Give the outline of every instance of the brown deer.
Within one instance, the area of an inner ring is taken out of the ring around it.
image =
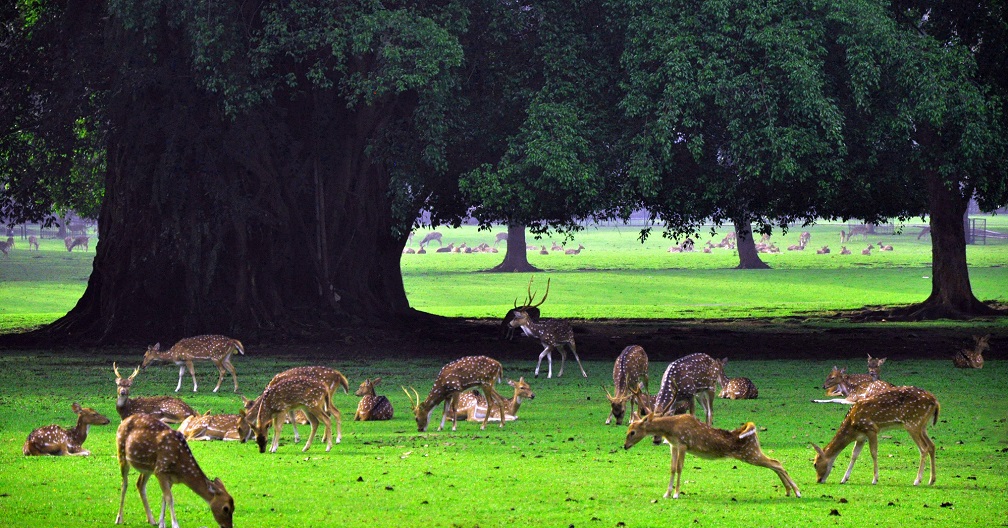
[[[260,453],[265,453],[267,440],[266,435],[271,424],[274,430],[272,445],[269,452],[276,453],[285,418],[295,409],[303,410],[307,416],[311,427],[308,439],[302,451],[308,451],[321,421],[325,426],[323,439],[326,443],[326,452],[330,451],[332,446],[332,425],[329,416],[332,412],[336,418],[337,430],[336,444],[341,442],[341,419],[331,400],[332,393],[326,384],[318,380],[305,377],[289,377],[281,380],[267,388],[260,397],[257,411],[254,420],[254,430]]]
[[[465,356],[443,366],[435,380],[434,384],[425,400],[421,401],[415,388],[412,395],[403,387],[404,392],[409,396],[419,432],[425,432],[434,407],[443,401],[444,407],[441,423],[438,430],[443,430],[449,407],[455,408],[455,400],[463,390],[473,387],[480,387],[487,401],[498,406],[501,415],[505,415],[504,400],[494,388],[494,384],[503,378],[503,369],[500,362],[486,356]],[[484,418],[481,429],[485,429],[490,412]],[[452,431],[456,429],[456,418],[452,419]],[[499,426],[504,427],[504,419]]]
[[[30,235],[28,238],[29,250],[32,250],[33,247],[35,252],[39,250],[39,246],[38,237],[34,235]]]
[[[72,428],[66,428],[56,425],[50,425],[38,428],[32,431],[27,438],[23,446],[23,452],[24,456],[45,455],[65,455],[86,456],[90,455],[90,451],[83,449],[82,445],[86,439],[91,425],[106,425],[110,423],[110,419],[91,408],[84,408],[74,401],[72,405],[72,410],[78,417],[76,426]]]
[[[442,234],[436,231],[432,231],[424,236],[419,245],[422,248],[426,246],[433,241],[437,241],[439,244],[439,246],[443,246],[442,238]]]
[[[723,385],[721,392],[719,393],[719,397],[725,399],[739,400],[748,399],[758,399],[758,389],[750,379],[743,377],[736,378],[730,378],[727,383]]]
[[[389,420],[393,418],[393,406],[386,396],[376,394],[374,387],[382,381],[381,377],[378,377],[373,380],[367,379],[361,383],[355,395],[361,397],[357,410],[354,416],[354,421],[370,421]]]
[[[489,409],[489,421],[501,421],[500,411],[489,408],[486,398],[476,390],[462,392],[456,400],[454,408],[447,409],[449,416],[454,419],[460,418],[469,421],[482,421]],[[507,380],[507,382],[514,390],[512,397],[504,400],[505,420],[510,421],[517,420],[517,415],[523,398],[531,400],[536,396],[522,376],[519,381]]]
[[[578,255],[585,247],[579,243],[578,248],[574,249],[568,249],[563,252],[567,255]]]
[[[718,385],[724,386],[729,382],[723,371],[727,358],[717,360],[704,353],[694,353],[678,359],[669,364],[663,376],[661,387],[655,397],[655,409],[674,408],[678,402],[683,402],[691,415],[695,412],[694,398],[705,412],[707,425],[712,425],[712,409],[714,393]]]
[[[870,243],[867,248],[866,248],[861,251],[862,255],[871,255],[871,251],[876,248],[871,244]]]
[[[627,432],[624,448],[629,449],[648,436],[658,436],[671,444],[671,477],[664,498],[678,498],[680,493],[680,484],[685,455],[688,452],[705,459],[734,458],[752,465],[770,468],[778,475],[785,488],[787,497],[793,491],[796,497],[801,497],[799,489],[778,460],[771,459],[764,454],[760,446],[755,425],[749,422],[732,431],[712,427],[699,421],[692,415],[665,415],[661,410],[649,414],[642,418],[634,415]]]
[[[878,242],[878,247],[879,251],[893,251],[893,246],[891,245],[885,244],[881,241]]]
[[[122,378],[114,362],[113,368],[116,378],[117,391],[118,395],[116,403],[116,410],[122,420],[134,414],[149,414],[167,423],[181,423],[186,417],[198,414],[193,408],[178,398],[167,396],[160,396],[129,398],[129,394],[132,386],[133,380],[140,371],[138,366],[128,378]]]
[[[856,403],[849,410],[835,436],[823,449],[812,443],[816,453],[814,464],[818,483],[825,483],[839,454],[851,443],[855,443],[850,464],[840,483],[847,482],[857,458],[867,439],[874,464],[874,474],[872,485],[878,482],[878,433],[891,429],[904,428],[917,445],[921,455],[918,473],[913,485],[918,485],[922,479],[926,459],[930,455],[931,473],[929,484],[933,485],[936,479],[935,458],[935,444],[926,434],[927,421],[937,424],[940,406],[937,400],[930,392],[914,387],[897,387]]]
[[[643,348],[638,345],[626,346],[614,362],[613,372],[614,394],[609,394],[607,389],[603,386],[611,406],[611,410],[604,424],[609,425],[614,417],[617,425],[622,425],[628,402],[631,402],[631,412],[634,401],[632,389],[643,387],[646,393],[649,384],[648,379],[648,357]]]
[[[562,245],[556,242],[551,242],[551,251],[563,251],[564,249]]]
[[[827,246],[823,246],[822,248],[817,250],[816,253],[819,254],[830,254],[830,248]]]
[[[548,250],[546,245],[542,245],[542,249],[539,252],[540,255],[549,255],[549,250]]]
[[[9,257],[9,252],[12,247],[12,245],[5,241],[0,241],[0,253],[2,253],[6,256]]]
[[[498,246],[500,242],[505,241],[505,243],[508,239],[508,234],[505,232],[500,232],[495,235],[495,241],[493,245],[493,247],[497,247]]]
[[[283,380],[295,377],[306,377],[322,383],[327,387],[331,394],[335,394],[340,387],[348,395],[349,383],[346,377],[338,370],[323,366],[302,366],[288,369],[275,375],[267,385],[269,387]],[[305,413],[293,409],[288,415],[285,423],[290,423],[294,432],[295,443],[300,442],[300,436],[297,429],[297,424],[310,423]],[[333,405],[330,410],[330,414],[337,419],[339,425],[342,419],[340,411]],[[249,409],[249,420],[254,420],[253,411]]]
[[[545,350],[540,354],[534,376],[538,377],[542,360],[545,356],[548,361],[548,378],[552,378],[552,351],[558,351],[561,356],[561,365],[557,376],[562,377],[566,358],[566,352],[565,345],[569,346],[575,358],[584,378],[588,378],[577,353],[572,328],[568,322],[560,320],[533,321],[528,312],[517,308],[512,312],[514,316],[509,325],[513,328],[521,328],[525,335],[539,339]],[[548,279],[546,291],[541,301],[531,307],[537,307],[543,304],[547,298],[550,284]]]
[[[235,350],[244,356],[244,349],[242,344],[239,340],[220,335],[201,335],[180,340],[168,350],[162,351],[159,343],[147,349],[140,368],[145,370],[148,365],[159,361],[172,362],[179,366],[179,379],[175,392],[179,392],[185,371],[188,369],[194,384],[193,392],[198,391],[193,362],[195,360],[209,360],[216,366],[219,372],[219,378],[213,392],[217,392],[224,378],[225,370],[231,374],[234,382],[234,391],[238,392],[238,383],[235,369],[229,360]]]
[[[255,427],[255,422],[261,403],[261,395],[251,400],[243,396],[242,399],[244,408],[240,412],[249,428]],[[308,424],[310,423],[305,413],[300,410],[296,410],[292,413],[288,413],[284,423],[294,424],[294,437],[295,443],[300,443],[300,437],[296,425],[299,424]],[[245,439],[252,438],[250,436]]]
[[[984,336],[973,336],[974,342],[974,347],[972,350],[968,349],[963,349],[954,354],[953,361],[956,368],[969,368],[980,369],[983,367],[984,361],[982,354],[990,348],[989,344],[990,334]]]
[[[434,251],[437,253],[451,253],[455,247],[454,243],[450,243],[446,246],[444,246],[439,248]]]
[[[834,366],[823,385],[823,389],[827,389],[827,396],[847,395],[837,388],[842,384],[846,386],[848,390],[854,386],[867,384],[873,381],[880,379],[880,368],[885,362],[887,358],[874,358],[868,354],[867,365],[867,374],[846,374],[846,368],[841,369]]]
[[[873,397],[881,393],[894,388],[892,384],[882,380],[872,380],[855,384],[849,384],[845,379],[837,385],[831,388],[830,393],[842,396],[841,398],[821,400],[817,399],[812,401],[819,403],[837,403],[849,405],[862,400]]]
[[[842,246],[840,254],[843,255],[849,255],[853,253],[846,247],[846,246]]]
[[[212,480],[208,479],[193,456],[183,435],[148,414],[138,414],[127,418],[119,426],[116,437],[117,455],[122,477],[120,508],[116,520],[116,524],[123,524],[125,499],[128,488],[128,477],[131,466],[141,473],[136,485],[150,525],[155,523],[147,498],[146,486],[152,474],[156,477],[162,491],[162,503],[159,526],[165,528],[165,509],[170,511],[172,527],[178,528],[171,488],[176,483],[184,484],[207,502],[218,525],[222,528],[231,528],[235,502],[219,478]]]
[[[540,315],[539,304],[532,306],[535,294],[531,290],[531,286],[535,276],[530,278],[527,288],[527,297],[522,306],[517,306],[517,298],[515,298],[513,310],[509,310],[502,320],[500,333],[502,339],[513,340],[516,327],[509,325],[514,318],[517,311],[525,311],[533,321],[538,321]]]
[[[251,428],[245,419],[245,411],[243,410],[238,414],[225,414],[211,415],[209,409],[205,414],[186,417],[179,426],[178,431],[183,434],[187,441],[222,440],[230,441],[241,440],[247,441],[251,436]]]
[[[89,251],[89,238],[86,236],[78,236],[76,237],[66,237],[64,240],[66,248],[68,252],[72,252],[73,248],[78,247],[82,247],[84,251]]]

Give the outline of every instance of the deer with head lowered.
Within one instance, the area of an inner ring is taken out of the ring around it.
[[[637,345],[626,346],[614,363],[613,372],[614,394],[609,394],[607,389],[603,387],[612,408],[605,422],[608,426],[614,417],[617,425],[622,425],[628,402],[632,405],[634,401],[632,390],[643,388],[647,392],[648,382],[648,358],[643,348]]]
[[[146,496],[146,486],[152,473],[156,478],[162,491],[161,513],[158,527],[165,528],[165,510],[170,511],[172,528],[179,528],[175,512],[173,495],[171,489],[175,483],[183,483],[208,503],[217,524],[222,528],[231,528],[235,502],[219,478],[211,481],[201,469],[189,448],[184,436],[150,415],[138,414],[126,418],[119,426],[116,437],[117,455],[122,477],[120,508],[116,520],[116,524],[124,523],[124,508],[128,485],[128,477],[131,466],[140,472],[137,487],[150,525],[156,524]]]
[[[340,387],[348,395],[349,383],[346,377],[338,370],[323,366],[302,366],[291,368],[276,374],[268,384],[267,388],[283,380],[298,377],[305,377],[324,384],[331,394],[335,394]],[[294,409],[288,413],[287,422],[292,424],[296,444],[300,439],[299,434],[296,427],[298,423],[306,423],[296,419]],[[341,412],[334,406],[330,406],[330,413],[337,421],[337,429],[341,429]],[[254,420],[254,415],[249,419]]]
[[[443,401],[444,407],[441,423],[438,430],[442,430],[449,413],[447,409],[455,407],[455,401],[464,390],[473,387],[479,387],[490,404],[497,406],[501,415],[505,415],[504,400],[494,388],[494,384],[503,378],[503,369],[501,363],[486,356],[466,356],[449,363],[442,367],[426,399],[421,401],[416,389],[411,395],[404,387],[404,391],[410,399],[419,432],[425,432],[434,408]],[[490,412],[483,419],[481,429],[485,429]],[[452,419],[452,431],[456,429],[457,418]],[[505,420],[501,420],[500,427],[504,426]]]
[[[447,409],[450,418],[454,420],[459,418],[469,421],[482,421],[489,413],[489,421],[501,421],[501,416],[499,410],[490,407],[485,397],[476,390],[462,392],[456,399],[454,406]],[[513,398],[504,400],[505,408],[505,420],[510,421],[517,420],[517,414],[522,402],[522,398],[533,400],[536,396],[522,376],[517,382],[508,379],[506,383],[514,389]]]
[[[642,418],[635,414],[628,428],[624,448],[630,449],[646,436],[659,436],[671,445],[671,477],[664,498],[679,498],[680,484],[685,455],[688,452],[705,459],[734,458],[752,465],[770,468],[778,475],[789,497],[792,490],[797,498],[801,496],[798,488],[779,461],[771,459],[764,454],[758,440],[756,426],[749,422],[732,431],[712,427],[699,421],[692,415],[666,415],[664,410],[657,410]]]
[[[129,416],[140,413],[149,414],[167,423],[181,423],[186,417],[198,414],[193,408],[178,398],[167,396],[160,396],[129,398],[129,394],[132,387],[133,380],[141,370],[138,366],[128,378],[122,378],[114,362],[113,367],[116,378],[117,391],[118,395],[116,403],[116,409],[121,418],[125,420]]]
[[[23,446],[23,452],[24,456],[41,455],[66,455],[87,456],[91,453],[87,450],[83,449],[82,445],[86,439],[91,425],[106,425],[110,423],[109,419],[91,408],[84,408],[74,401],[72,405],[72,410],[78,417],[76,426],[72,428],[64,428],[57,425],[51,425],[35,429],[28,436]]]
[[[513,318],[509,324],[513,328],[521,328],[526,335],[539,339],[544,348],[539,357],[534,376],[538,377],[542,360],[545,356],[548,361],[548,378],[552,378],[552,351],[558,351],[561,356],[561,365],[558,373],[558,377],[562,376],[566,357],[565,345],[569,346],[584,377],[587,377],[576,351],[576,345],[570,324],[562,320],[553,320],[533,321],[528,312],[517,307],[513,311]],[[550,283],[548,279],[546,291],[541,301],[530,307],[537,307],[543,304],[548,296]]]
[[[238,392],[238,385],[236,371],[230,361],[230,356],[236,351],[244,356],[244,348],[239,340],[220,335],[201,335],[180,340],[168,350],[162,351],[159,343],[147,349],[140,368],[145,370],[149,364],[160,361],[172,362],[179,366],[179,379],[175,391],[179,392],[185,371],[188,369],[194,384],[193,392],[197,392],[197,385],[193,363],[194,360],[209,360],[216,366],[219,372],[219,378],[213,392],[217,392],[224,378],[225,370],[231,374],[234,382],[234,391]]]
[[[717,360],[704,353],[694,353],[678,359],[669,364],[663,376],[661,387],[655,397],[655,408],[659,409],[675,407],[675,403],[681,402],[688,408],[690,415],[695,412],[694,398],[699,403],[706,416],[705,424],[712,425],[712,406],[715,391],[718,385],[724,387],[729,381],[723,370],[728,358]]]
[[[355,395],[361,397],[357,410],[354,416],[354,421],[370,421],[389,420],[393,418],[394,411],[391,403],[385,395],[377,395],[374,387],[382,381],[381,377],[372,379],[366,379],[360,385]]]
[[[76,247],[82,247],[85,251],[89,251],[89,238],[86,236],[78,236],[76,237],[66,237],[64,240],[67,251],[70,252]]]
[[[431,242],[436,240],[439,244],[439,246],[443,246],[442,238],[442,234],[436,231],[432,231],[424,236],[419,245],[422,249],[426,246]]]
[[[332,427],[329,415],[333,414],[337,421],[337,436],[335,442],[340,444],[341,438],[340,417],[331,400],[332,392],[324,382],[306,377],[290,377],[282,379],[266,388],[262,395],[258,398],[254,416],[250,414],[249,419],[253,421],[253,427],[260,453],[265,453],[268,428],[272,425],[274,432],[270,453],[276,452],[285,418],[294,410],[303,410],[311,426],[311,431],[302,452],[308,450],[317,432],[319,421],[325,426],[323,440],[327,443],[326,452],[332,448]]]
[[[918,485],[922,480],[926,459],[930,456],[931,472],[929,484],[934,484],[936,478],[935,459],[935,443],[927,436],[926,429],[928,422],[937,423],[940,406],[937,400],[930,392],[914,387],[903,386],[894,388],[858,402],[851,407],[833,439],[823,449],[813,443],[816,454],[814,462],[818,483],[825,483],[839,454],[851,443],[855,443],[850,464],[840,483],[847,482],[857,458],[867,439],[874,464],[874,474],[872,485],[878,482],[878,433],[891,429],[905,428],[920,450],[920,465],[914,485]]]

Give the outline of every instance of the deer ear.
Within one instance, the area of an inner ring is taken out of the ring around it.
[[[155,344],[151,349],[156,351],[160,350],[160,344],[159,342]]]
[[[815,450],[817,454],[821,456],[825,456],[824,452],[823,451],[820,447],[815,444],[810,442],[811,447]]]
[[[515,386],[515,382],[513,380],[509,379],[507,380],[507,384],[513,387]]]
[[[382,378],[380,377],[376,377],[371,383],[372,385],[376,385],[380,383],[382,380]]]
[[[72,410],[77,414],[81,413],[83,410],[79,403],[73,401],[72,406]]]

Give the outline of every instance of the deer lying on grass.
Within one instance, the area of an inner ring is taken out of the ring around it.
[[[251,428],[245,418],[244,408],[240,414],[225,414],[211,415],[209,409],[205,414],[190,416],[183,420],[179,426],[178,431],[183,434],[187,441],[221,440],[232,441],[238,440],[247,441],[251,436]]]
[[[566,249],[564,252],[565,255],[578,255],[585,247],[582,245],[580,243],[576,249]]]
[[[503,369],[500,362],[485,356],[466,356],[449,363],[442,367],[426,399],[422,401],[414,388],[412,396],[403,386],[404,391],[410,399],[419,432],[425,432],[434,407],[443,401],[444,407],[441,423],[438,430],[443,430],[449,408],[455,406],[455,399],[466,389],[479,386],[487,401],[497,406],[501,415],[505,415],[504,401],[494,388],[494,384],[502,379]],[[490,412],[483,419],[481,429],[485,429]],[[456,430],[456,418],[452,419],[452,431]],[[500,427],[504,427],[505,420],[501,420]]]
[[[489,408],[486,398],[476,390],[462,392],[457,398],[454,406],[447,409],[450,418],[482,422],[489,411],[489,421],[501,421],[501,416],[499,410]],[[517,420],[517,414],[522,402],[522,398],[533,400],[536,396],[522,376],[519,381],[507,380],[507,382],[514,390],[512,398],[504,400],[505,420],[510,421]]]
[[[538,307],[542,302],[532,306],[535,294],[531,291],[531,287],[534,276],[530,278],[527,288],[527,297],[522,306],[517,306],[517,297],[514,302],[514,310],[509,310],[502,320],[501,327],[501,337],[509,340],[513,339],[516,328],[510,324],[518,311],[525,312],[534,321],[538,321],[540,315],[540,311]]]
[[[622,425],[628,401],[631,405],[631,414],[634,401],[632,389],[637,388],[643,388],[646,392],[649,384],[648,379],[648,357],[643,348],[637,345],[626,346],[614,362],[613,372],[614,394],[609,394],[607,389],[603,387],[612,408],[605,422],[608,426],[614,417],[617,425]]]
[[[842,245],[840,254],[843,255],[849,255],[853,253],[845,246],[843,246]]]
[[[719,393],[719,397],[725,399],[739,400],[746,399],[758,399],[758,389],[750,379],[743,377],[729,379],[727,383],[723,385],[721,392]]]
[[[868,247],[862,250],[862,255],[871,255],[871,250],[875,249],[873,245],[869,243]]]
[[[113,368],[116,378],[117,391],[118,395],[116,403],[116,410],[122,420],[134,414],[149,414],[167,423],[181,423],[186,417],[198,414],[193,408],[178,398],[167,396],[160,396],[129,398],[133,380],[141,370],[138,366],[128,378],[122,378],[114,362]]]
[[[548,320],[537,322],[532,320],[528,311],[520,309],[516,306],[513,312],[514,317],[509,324],[512,328],[521,328],[526,335],[539,339],[544,348],[539,357],[534,376],[538,377],[542,360],[545,356],[548,361],[548,378],[552,378],[552,351],[558,351],[561,356],[561,365],[557,376],[562,377],[566,356],[565,345],[569,346],[575,358],[584,378],[588,378],[577,353],[572,328],[568,322],[561,320]],[[531,307],[535,308],[543,304],[548,296],[550,281],[548,280],[545,294],[541,301]]]
[[[254,430],[260,453],[265,453],[267,440],[266,435],[271,424],[274,430],[273,441],[269,452],[276,453],[285,418],[295,409],[304,410],[312,429],[302,451],[308,451],[321,421],[325,426],[323,439],[326,443],[326,452],[330,451],[332,446],[332,425],[329,416],[332,412],[336,418],[337,428],[336,444],[341,442],[341,419],[331,400],[332,393],[326,384],[318,380],[305,377],[291,377],[280,380],[267,388],[260,397],[254,420]]]
[[[372,421],[389,420],[393,418],[393,406],[386,396],[376,394],[374,387],[382,381],[381,377],[378,377],[373,380],[367,379],[361,383],[355,395],[361,397],[357,410],[354,416],[354,421]]]
[[[818,483],[825,483],[839,454],[851,443],[855,443],[850,464],[840,483],[847,481],[858,456],[867,439],[874,464],[874,474],[872,485],[878,482],[878,433],[899,427],[905,428],[917,445],[921,455],[918,473],[913,485],[918,485],[922,479],[926,459],[930,455],[931,473],[929,484],[933,485],[936,479],[935,456],[935,444],[926,434],[927,421],[937,424],[940,406],[937,400],[930,392],[914,387],[905,386],[894,388],[854,404],[848,412],[833,439],[823,449],[813,443],[816,453],[814,464]]]
[[[680,493],[680,484],[685,455],[688,452],[705,459],[734,458],[752,465],[770,468],[778,475],[785,488],[787,497],[793,491],[796,497],[801,497],[799,489],[778,460],[771,459],[764,454],[760,446],[755,425],[749,422],[732,431],[715,428],[700,422],[692,415],[667,415],[663,412],[657,411],[642,417],[634,415],[627,432],[624,448],[629,449],[648,436],[659,436],[671,445],[671,477],[664,498],[678,498]]]
[[[244,356],[244,349],[241,341],[220,335],[201,335],[180,340],[168,350],[162,351],[159,343],[147,348],[140,368],[145,370],[148,365],[159,361],[172,362],[179,366],[179,379],[175,392],[179,392],[184,374],[187,368],[194,383],[193,393],[197,391],[197,385],[193,363],[194,360],[209,360],[216,366],[219,372],[219,378],[213,392],[217,392],[224,378],[225,370],[231,373],[234,383],[234,391],[238,392],[238,383],[235,369],[230,361],[231,355],[236,351]]]
[[[692,415],[695,411],[694,397],[705,412],[707,425],[712,425],[712,404],[715,391],[718,385],[725,386],[729,381],[722,370],[728,359],[716,360],[704,353],[694,353],[678,359],[669,364],[663,376],[661,387],[655,397],[655,409],[675,408],[677,402],[683,402]]]
[[[954,365],[958,368],[969,368],[980,369],[983,367],[984,361],[982,354],[990,348],[989,344],[990,334],[984,336],[973,336],[974,342],[974,347],[972,350],[968,349],[963,349],[957,352],[953,358]]]
[[[90,425],[106,425],[110,423],[109,419],[91,408],[84,408],[75,402],[71,405],[73,411],[78,417],[76,426],[72,428],[66,428],[56,425],[50,425],[38,428],[32,431],[27,438],[23,446],[23,452],[24,456],[45,455],[66,455],[87,456],[91,453],[82,447],[87,437]]]
[[[830,254],[830,248],[827,246],[823,246],[822,248],[817,250],[816,253],[819,254]]]
[[[880,379],[880,368],[885,362],[887,358],[873,358],[869,353],[867,361],[867,368],[868,372],[864,374],[846,374],[846,368],[841,369],[835,366],[828,375],[823,385],[823,389],[827,390],[827,396],[841,396],[846,395],[837,388],[843,383],[848,389],[858,385],[863,385]]]
[[[882,241],[878,241],[878,246],[879,251],[893,251],[893,246],[891,245],[885,244],[884,245]]]
[[[128,487],[128,477],[131,466],[141,473],[136,484],[150,525],[155,523],[147,498],[146,485],[152,474],[156,477],[162,491],[162,499],[159,526],[165,528],[165,509],[170,510],[172,528],[178,528],[171,488],[176,482],[186,485],[207,502],[218,525],[222,528],[231,528],[235,502],[219,478],[212,481],[208,479],[193,456],[182,434],[149,415],[138,414],[124,419],[118,429],[116,437],[117,455],[122,477],[120,508],[116,520],[116,524],[123,524],[125,499]]]

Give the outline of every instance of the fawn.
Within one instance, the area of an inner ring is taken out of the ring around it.
[[[381,377],[378,377],[373,380],[367,379],[361,383],[355,395],[361,397],[357,410],[354,416],[354,421],[368,421],[389,420],[393,418],[394,411],[391,403],[386,396],[376,394],[374,387],[382,381]]]
[[[758,389],[750,379],[743,377],[729,379],[720,392],[719,397],[725,399],[739,400],[746,399],[758,399]]]
[[[982,354],[990,348],[989,344],[990,334],[984,336],[973,336],[974,342],[974,347],[972,350],[968,349],[963,349],[954,354],[953,361],[956,368],[972,368],[979,369],[983,367],[984,360]]]
[[[76,426],[72,428],[64,428],[57,425],[51,425],[35,429],[28,436],[23,446],[23,452],[24,456],[41,455],[67,455],[86,456],[90,455],[90,451],[83,449],[82,446],[87,437],[90,425],[106,425],[110,423],[110,419],[91,408],[84,408],[75,402],[71,405],[73,411],[78,417]]]

